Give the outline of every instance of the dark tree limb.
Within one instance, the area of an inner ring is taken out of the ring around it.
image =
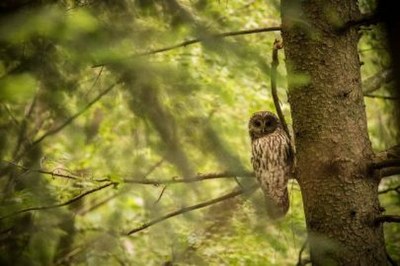
[[[398,193],[399,195],[400,193],[400,185],[399,185],[395,187],[390,187],[386,189],[379,191],[378,194],[383,194],[394,191]]]
[[[96,188],[92,189],[81,194],[65,202],[57,204],[46,206],[32,207],[24,209],[14,212],[2,217],[0,217],[0,221],[17,215],[20,214],[33,211],[45,210],[57,208],[69,205],[85,197],[86,196],[101,190],[108,187],[112,185],[113,185],[117,184],[113,182],[112,183],[108,183]]]
[[[380,18],[377,13],[372,13],[370,14],[364,14],[359,17],[359,18],[351,20],[347,22],[343,25],[337,28],[336,30],[341,33],[342,33],[354,27],[358,28],[362,26],[371,26],[379,23],[380,22]]]
[[[378,175],[380,179],[387,177],[389,177],[395,175],[400,175],[400,167],[391,167],[387,168],[379,170]]]
[[[386,223],[400,223],[400,216],[398,215],[381,215],[374,219],[375,224]]]
[[[209,38],[221,38],[253,34],[265,32],[280,31],[282,27],[278,26],[275,26],[277,27],[270,27],[260,28],[245,30],[229,32],[227,32],[211,35]],[[139,53],[133,55],[133,57],[151,55],[169,51],[175,49],[188,46],[194,44],[199,43],[207,39],[207,38],[195,38],[185,41],[181,42],[177,44],[157,49]],[[107,65],[109,63],[101,63],[92,66],[93,68],[100,67]]]
[[[385,160],[373,163],[372,166],[373,168],[378,170],[391,167],[400,167],[400,159],[388,159],[386,160]]]
[[[209,206],[240,195],[247,193],[251,193],[255,191],[258,186],[257,184],[246,189],[240,189],[224,195],[220,197],[191,206],[182,208],[178,210],[169,213],[165,215],[155,219],[143,224],[143,225],[133,229],[126,233],[124,234],[130,236],[131,235],[146,229],[151,226],[171,218],[185,213]]]
[[[396,145],[384,151],[380,152],[376,154],[374,159],[369,165],[369,169],[373,171],[378,170],[379,172],[377,173],[379,178],[381,178],[393,175],[400,174],[400,145]]]

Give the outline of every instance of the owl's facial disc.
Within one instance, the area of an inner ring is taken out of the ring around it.
[[[253,124],[256,128],[260,128],[261,127],[263,123],[259,120],[255,120],[253,123]]]
[[[272,133],[279,127],[279,121],[277,117],[272,113],[267,111],[262,111],[254,113],[249,122],[249,130],[250,136],[252,140],[263,137]]]
[[[263,132],[264,133],[266,134],[271,133],[275,130],[277,126],[277,122],[275,118],[270,116],[266,117],[265,117],[264,123]]]

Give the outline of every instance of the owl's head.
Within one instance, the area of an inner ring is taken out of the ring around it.
[[[272,133],[280,126],[280,124],[279,120],[276,115],[268,111],[261,111],[254,113],[251,117],[248,125],[249,129],[249,133],[252,141],[254,141],[254,140]]]

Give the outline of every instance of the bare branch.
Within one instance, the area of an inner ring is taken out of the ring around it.
[[[393,176],[396,175],[400,175],[400,167],[390,167],[388,168],[380,169],[378,173],[378,177],[381,179],[387,177]]]
[[[176,184],[177,183],[190,183],[213,179],[229,178],[244,177],[254,177],[254,173],[249,171],[245,172],[231,172],[227,171],[223,172],[217,172],[201,174],[187,179],[181,178],[175,178],[164,180],[151,180],[144,178],[149,174],[157,167],[162,164],[162,160],[153,166],[143,177],[139,179],[129,178],[124,178],[122,179],[124,183],[148,185]],[[30,169],[26,167],[7,161],[2,161],[11,165],[22,169],[26,171],[31,171],[53,176],[54,177],[59,177],[76,180],[82,179],[79,176],[70,174],[64,174],[58,173],[54,171],[50,171],[42,169]],[[94,182],[112,182],[108,177],[103,179],[93,179]]]
[[[73,203],[85,197],[86,196],[103,189],[116,184],[116,183],[111,182],[113,183],[108,183],[99,187],[93,189],[85,192],[65,202],[53,205],[36,207],[32,207],[20,210],[16,212],[14,212],[2,217],[0,217],[0,221],[23,213],[34,211],[44,210],[57,208],[65,206]]]
[[[374,220],[375,224],[384,223],[400,223],[400,216],[396,215],[383,215],[379,216]]]
[[[372,168],[380,170],[378,169],[380,169],[392,167],[400,167],[400,159],[389,159],[385,160],[372,163]]]
[[[40,143],[46,138],[57,133],[74,121],[75,119],[81,115],[86,111],[94,104],[98,101],[105,95],[109,92],[117,85],[122,82],[119,80],[111,85],[100,93],[82,109],[73,115],[56,128],[50,130],[45,133],[40,137],[31,143],[28,148],[23,151],[19,156],[17,156],[15,160],[17,160],[21,158],[25,153],[31,150]],[[97,82],[97,78],[96,81],[94,82]]]
[[[307,260],[303,260],[302,257],[304,251],[307,246],[308,242],[308,238],[306,238],[299,252],[298,257],[298,261],[296,265],[297,266],[302,266],[308,264],[304,262]]]
[[[154,203],[154,204],[158,203],[161,199],[167,187],[167,185],[163,187],[161,192],[159,196],[155,202]]]
[[[362,26],[369,26],[374,25],[380,22],[380,19],[378,15],[374,13],[370,13],[372,14],[362,14],[358,19],[354,19],[347,22],[343,25],[337,28],[337,31],[340,32],[344,32],[348,30],[353,27],[357,27],[358,28]]]
[[[224,195],[220,197],[207,201],[191,206],[182,208],[150,221],[146,223],[141,226],[131,230],[128,232],[124,234],[128,235],[131,235],[135,233],[139,232],[151,226],[171,218],[188,212],[202,208],[218,203],[227,199],[235,197],[245,193],[252,193],[258,186],[257,184],[246,189],[240,189]]]
[[[53,176],[54,177],[60,177],[68,179],[78,180],[80,178],[78,177],[79,176],[56,173],[54,169],[54,171],[49,171],[41,169],[30,169],[21,165],[19,165],[15,163],[7,161],[2,161],[8,164],[16,167],[26,171],[36,172],[44,174]]]
[[[364,94],[364,97],[373,98],[388,100],[398,100],[399,98],[394,96],[390,96],[378,95],[368,94]]]
[[[376,154],[374,160],[369,164],[369,168],[373,171],[374,170],[379,170],[378,175],[379,178],[381,178],[398,174],[400,174],[400,145],[396,145],[388,149],[380,152]]]
[[[144,184],[144,185],[148,184],[155,185],[165,184],[184,183],[189,183],[202,181],[212,179],[228,178],[243,177],[254,177],[254,173],[252,172],[236,172],[238,173],[226,171],[228,172],[219,172],[213,173],[199,174],[196,176],[189,178],[175,178],[167,180],[157,180],[141,179],[143,180],[137,179],[130,179],[126,178],[122,180],[126,183]]]
[[[282,110],[281,110],[279,98],[277,92],[276,80],[277,76],[277,68],[279,64],[278,54],[278,50],[283,48],[283,46],[281,41],[275,40],[273,46],[272,58],[271,69],[271,91],[273,98],[273,99],[277,114],[280,120],[284,130],[289,137],[290,137],[290,135],[287,124],[284,117]]]
[[[275,27],[270,27],[260,28],[230,32],[226,32],[213,35],[208,38],[221,38],[243,35],[246,35],[260,33],[265,32],[280,31],[281,27],[277,26]],[[197,43],[201,42],[207,39],[207,38],[195,38],[190,40],[184,41],[175,45],[170,46],[153,50],[152,50],[145,52],[134,54],[133,57],[149,55],[156,54],[169,51],[175,49],[188,46]],[[93,68],[100,67],[107,65],[109,63],[101,63],[92,66]]]
[[[378,194],[383,194],[394,191],[400,194],[400,185],[399,185],[395,187],[392,187],[379,191]]]
[[[104,90],[100,93],[91,101],[83,108],[79,111],[66,120],[66,121],[57,127],[45,133],[40,137],[32,143],[31,147],[35,146],[41,142],[46,138],[57,133],[72,122],[78,117],[86,111],[94,104],[98,101],[105,95],[113,89],[116,85],[120,83],[120,81],[117,81]]]
[[[85,215],[90,212],[102,206],[113,199],[121,195],[121,194],[125,192],[119,192],[114,194],[92,205],[85,209],[78,210],[76,213],[76,214],[81,216]]]

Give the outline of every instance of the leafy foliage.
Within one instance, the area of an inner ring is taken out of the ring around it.
[[[262,33],[223,38],[214,37],[216,33],[280,25],[277,1],[175,1],[94,1],[82,0],[44,1],[6,1],[0,4],[0,156],[1,217],[0,264],[5,265],[97,264],[102,265],[167,265],[168,261],[183,265],[271,265],[294,264],[306,235],[299,187],[294,181],[290,188],[292,206],[286,220],[275,224],[267,220],[260,193],[232,199],[164,221],[131,236],[125,234],[141,224],[175,210],[209,200],[232,191],[240,184],[245,187],[255,183],[253,179],[240,174],[250,170],[250,145],[247,133],[247,120],[252,112],[263,109],[274,110],[269,87],[269,61],[275,33]],[[393,143],[394,131],[390,122],[390,105],[380,99],[368,99],[367,108],[371,137],[374,147],[381,149]],[[369,53],[360,52],[365,65],[361,68],[366,78],[387,66],[387,57],[382,58],[372,29],[360,42],[360,50],[372,49]],[[237,179],[227,178],[190,183],[150,185],[132,184],[126,180],[169,180],[194,177],[199,173],[227,171],[239,172]],[[285,93],[284,66],[279,67],[281,78],[278,82],[284,113],[290,115]],[[200,43],[155,53],[156,49],[170,46],[192,38],[201,39]],[[390,227],[388,240],[390,253],[400,250],[395,237],[398,227]],[[382,195],[385,204],[398,211],[396,195]],[[14,214],[31,207],[41,209]],[[48,208],[63,203],[69,203],[64,206]]]

